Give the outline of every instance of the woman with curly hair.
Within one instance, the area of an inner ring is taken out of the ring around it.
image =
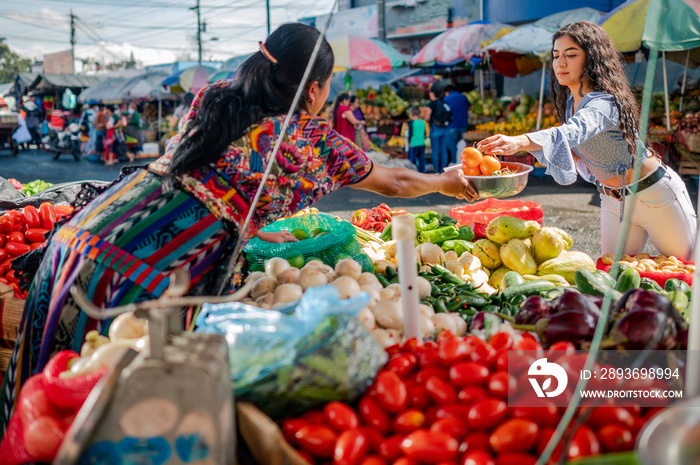
[[[565,26],[554,34],[550,75],[550,85],[561,126],[517,136],[494,135],[481,141],[478,148],[492,155],[512,155],[522,151],[531,152],[560,185],[575,183],[578,173],[586,180],[596,185],[601,197],[601,253],[614,253],[621,227],[625,207],[633,209],[623,252],[632,255],[643,251],[649,238],[660,253],[689,260],[692,256],[697,228],[697,219],[685,185],[681,178],[644,145],[637,156],[637,147],[644,143],[639,139],[640,111],[626,77],[622,58],[604,29],[591,23],[581,22]],[[633,183],[634,164],[641,164],[641,173],[638,182]]]

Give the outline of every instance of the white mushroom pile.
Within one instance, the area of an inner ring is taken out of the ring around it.
[[[243,302],[268,309],[274,309],[300,300],[303,294],[308,288],[329,284],[336,286],[342,299],[351,298],[365,291],[370,297],[368,304],[358,314],[358,318],[386,348],[403,341],[403,308],[401,304],[400,284],[391,284],[384,289],[377,276],[370,272],[363,272],[360,264],[352,259],[342,259],[332,268],[317,260],[309,261],[301,270],[291,267],[287,261],[281,258],[271,258],[265,265],[265,273],[259,272],[251,273],[248,279],[254,282],[251,293]],[[465,321],[457,314],[436,314],[431,306],[422,304],[418,307],[420,311],[420,330],[423,338],[433,335],[437,331],[449,330],[455,334],[464,335],[467,329]],[[417,282],[420,299],[431,296],[431,282],[419,276]]]

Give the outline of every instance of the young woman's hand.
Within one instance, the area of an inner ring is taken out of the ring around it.
[[[260,230],[255,234],[258,238],[266,242],[275,243],[279,243],[296,242],[299,240],[288,231],[270,232],[265,232]]]
[[[473,202],[479,198],[479,194],[469,183],[466,179],[461,176],[461,170],[453,170],[439,175],[442,182],[443,186],[439,191],[441,194],[454,197],[465,200],[469,202]]]
[[[500,134],[496,134],[480,141],[477,145],[477,149],[489,155],[503,155],[507,156],[512,155],[520,151],[525,147],[529,145],[530,141],[526,135],[510,136]]]

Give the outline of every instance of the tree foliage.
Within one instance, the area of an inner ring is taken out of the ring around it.
[[[30,59],[21,58],[15,53],[14,53],[6,43],[4,38],[0,37],[0,83],[7,83],[13,81],[17,73],[22,72],[31,72],[32,63]]]

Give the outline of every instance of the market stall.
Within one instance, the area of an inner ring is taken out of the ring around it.
[[[300,242],[274,245],[253,238],[244,248],[249,274],[242,291],[229,298],[179,298],[179,277],[172,277],[169,297],[109,311],[113,321],[102,333],[89,332],[79,351],[58,353],[22,392],[32,411],[21,401],[0,447],[3,463],[100,461],[107,456],[171,454],[184,464],[195,458],[228,465],[237,453],[240,463],[353,463],[537,463],[571,399],[538,399],[529,381],[527,368],[543,355],[565,367],[572,378],[583,364],[599,317],[614,309],[603,340],[605,349],[619,356],[649,345],[668,355],[685,347],[694,264],[666,256],[591,257],[577,250],[574,239],[544,216],[538,203],[498,199],[519,191],[494,191],[491,199],[452,208],[449,215],[429,211],[416,215],[384,204],[356,211],[351,223],[311,209],[265,227],[269,231],[290,230]],[[65,197],[54,197],[47,191],[15,200],[0,217],[0,229],[7,238],[1,249],[0,303],[7,329],[22,311],[27,282],[17,272],[25,268],[24,256],[41,245],[54,222],[74,214]],[[578,463],[641,463],[632,453],[636,439],[664,405],[606,403],[580,406],[575,412],[577,427],[554,452],[553,459],[584,460]],[[494,172],[478,177],[485,183],[499,176],[504,187],[528,174],[513,163],[508,174]],[[74,289],[71,293],[85,311],[104,319],[105,315]],[[167,308],[184,308],[184,327],[163,317]],[[236,425],[245,441],[234,447]],[[6,330],[2,341],[11,347],[13,338]],[[462,164],[475,164],[467,155]],[[238,415],[233,422],[233,400]]]

